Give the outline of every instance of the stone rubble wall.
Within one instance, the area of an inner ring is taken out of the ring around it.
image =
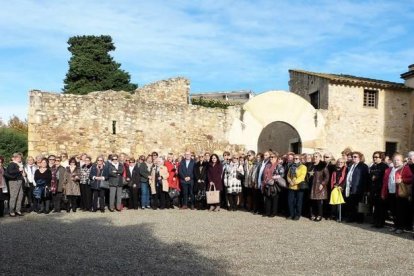
[[[70,155],[86,152],[95,158],[100,154],[118,153],[124,152],[135,157],[155,151],[165,154],[172,152],[176,154],[182,154],[188,149],[197,153],[202,151],[221,152],[225,150],[238,151],[243,147],[239,145],[232,145],[228,143],[228,132],[234,119],[240,116],[240,107],[232,107],[226,110],[221,109],[200,107],[187,104],[189,92],[189,81],[183,78],[175,78],[154,83],[136,90],[135,93],[108,91],[91,93],[83,96],[35,91],[30,91],[30,104],[28,117],[29,133],[29,155],[46,154],[58,154],[65,151]],[[116,134],[112,134],[114,121],[116,125]]]

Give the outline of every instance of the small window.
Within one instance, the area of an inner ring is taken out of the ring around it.
[[[363,106],[366,107],[372,107],[377,108],[378,100],[378,91],[376,90],[364,90],[364,101]]]
[[[398,146],[397,142],[386,142],[385,145],[385,151],[386,155],[390,156],[390,157],[394,156],[392,155],[397,152],[397,144]]]
[[[112,134],[116,134],[116,121],[112,121]]]
[[[320,95],[319,90],[315,92],[314,92],[310,94],[309,93],[310,98],[310,102],[312,106],[316,109],[320,109]]]

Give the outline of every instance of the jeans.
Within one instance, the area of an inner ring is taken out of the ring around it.
[[[144,208],[150,206],[150,201],[149,188],[149,184],[145,182],[141,182],[141,207]]]
[[[193,184],[191,183],[183,183],[181,184],[182,188],[182,206],[188,206],[188,199],[190,196],[191,200],[191,204],[194,205],[195,198],[194,197],[193,188]]]
[[[295,217],[300,217],[302,213],[303,192],[303,190],[293,190],[289,189],[288,192],[288,199],[289,213],[290,217],[294,218]]]

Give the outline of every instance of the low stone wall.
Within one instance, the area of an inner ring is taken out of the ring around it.
[[[91,93],[83,96],[35,91],[30,91],[30,104],[28,117],[29,133],[29,155],[66,152],[70,155],[86,152],[94,157],[100,154],[104,154],[124,152],[135,156],[149,153],[154,150],[164,154],[169,152],[182,153],[187,149],[197,152],[207,150],[213,152],[226,150],[235,151],[242,150],[241,146],[228,144],[228,132],[234,119],[240,117],[240,107],[232,107],[226,110],[201,107],[187,104],[189,92],[189,81],[183,78],[176,78],[155,83],[139,89],[133,93],[109,91]]]

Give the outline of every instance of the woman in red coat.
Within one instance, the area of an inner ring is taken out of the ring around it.
[[[215,186],[216,190],[220,191],[220,194],[223,190],[222,179],[223,168],[221,163],[217,154],[212,154],[210,158],[210,161],[207,168],[207,179],[208,183],[207,190],[210,190],[210,186],[213,185]],[[210,205],[210,207],[209,211],[219,211],[220,209],[220,203],[216,204],[214,204]]]
[[[386,170],[384,176],[381,196],[385,201],[387,199],[388,207],[392,213],[394,221],[394,228],[391,230],[400,235],[405,230],[412,231],[412,217],[409,199],[411,193],[405,195],[402,192],[401,185],[405,185],[411,188],[412,182],[412,173],[409,166],[403,164],[403,157],[400,153],[393,156],[393,167]]]
[[[180,189],[179,180],[177,176],[178,172],[178,164],[174,161],[174,157],[172,153],[168,153],[167,160],[164,165],[166,166],[168,170],[169,176],[167,180],[168,181],[169,191],[171,202],[172,203],[168,205],[166,205],[172,207],[170,208],[174,208],[174,205],[178,206],[179,193]],[[174,192],[177,191],[179,192]]]

